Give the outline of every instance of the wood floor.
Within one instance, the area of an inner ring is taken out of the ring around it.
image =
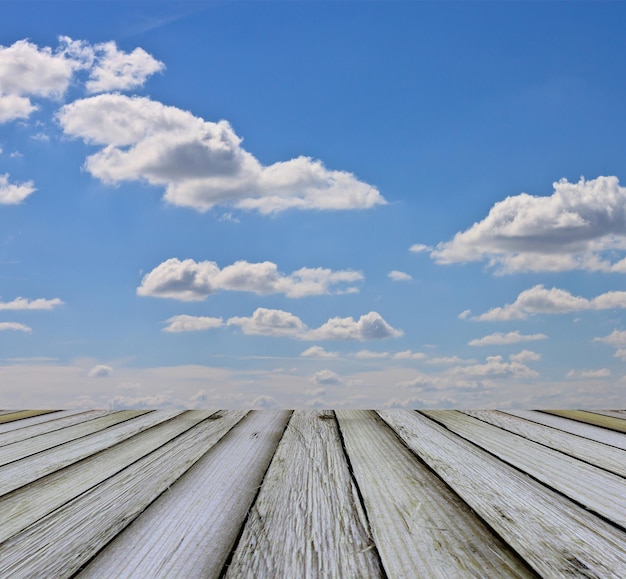
[[[353,578],[580,577],[605,579],[626,577],[626,411],[473,411],[351,410],[279,411],[199,410],[144,411],[7,411],[0,411],[0,578],[241,578]]]

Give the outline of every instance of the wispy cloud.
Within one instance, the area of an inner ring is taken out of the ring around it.
[[[512,344],[527,341],[533,341],[547,339],[546,335],[541,333],[537,334],[527,335],[522,334],[518,331],[513,331],[515,332],[503,333],[497,332],[483,337],[471,340],[468,345],[473,346],[504,345]]]

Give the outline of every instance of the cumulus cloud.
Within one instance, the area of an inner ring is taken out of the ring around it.
[[[301,357],[324,358],[337,358],[340,354],[337,352],[332,352],[326,351],[323,347],[315,345],[307,349],[300,354]]]
[[[626,308],[626,291],[610,291],[591,299],[573,295],[568,291],[556,288],[547,289],[541,284],[522,292],[512,304],[494,308],[472,319],[478,321],[497,321],[520,320],[525,319],[534,314],[562,314],[586,310],[600,310]]]
[[[610,370],[606,368],[600,368],[602,369],[590,370],[570,370],[565,377],[570,378],[605,378],[610,376],[611,374]]]
[[[317,372],[311,377],[310,381],[318,385],[337,385],[342,383],[342,379],[339,375],[334,372],[327,369],[325,369]]]
[[[5,174],[0,176],[0,204],[7,205],[16,205],[20,203],[36,190],[31,180],[23,183],[9,183],[9,174]],[[0,105],[0,115],[1,113],[1,103]]]
[[[30,327],[20,323],[12,322],[0,322],[0,331],[12,330],[26,332],[28,333],[32,331]]]
[[[426,358],[426,354],[419,352],[414,352],[410,350],[406,350],[393,354],[392,358],[396,360],[401,359],[422,359]]]
[[[501,345],[512,344],[527,341],[533,341],[547,339],[547,335],[541,334],[524,335],[517,331],[506,333],[497,332],[477,339],[471,340],[467,345],[474,346]]]
[[[346,285],[363,280],[363,275],[358,272],[346,270],[334,271],[324,268],[302,268],[287,275],[280,273],[276,264],[268,261],[259,263],[250,263],[246,261],[238,261],[233,264],[220,269],[216,263],[211,261],[196,262],[191,259],[182,260],[171,258],[162,263],[143,277],[141,284],[137,291],[137,295],[176,299],[187,301],[201,301],[211,294],[221,290],[228,291],[244,291],[259,294],[282,293],[291,298],[358,291],[357,287]]]
[[[379,352],[367,350],[361,350],[355,353],[355,357],[361,359],[376,359],[385,358],[389,357],[389,352]]]
[[[164,199],[171,204],[206,211],[216,205],[227,205],[246,210],[257,210],[264,214],[279,212],[290,208],[332,210],[369,208],[386,202],[376,188],[357,180],[350,172],[327,170],[320,161],[303,156],[265,166],[241,147],[241,140],[226,121],[212,122],[196,117],[189,112],[148,99],[117,94],[104,94],[75,101],[63,107],[59,113],[58,120],[67,135],[81,138],[87,143],[104,146],[101,150],[86,158],[85,169],[104,183],[114,184],[126,181],[143,181],[165,189]]]
[[[107,406],[109,410],[134,409],[166,409],[178,406],[176,405],[170,394],[157,394],[153,395],[131,396],[117,395],[108,400]]]
[[[599,342],[606,343],[616,348],[616,353],[615,351],[614,356],[626,362],[626,331],[621,331],[615,330],[607,336],[603,337],[597,337],[592,340],[595,342]]]
[[[175,333],[194,331],[201,331],[209,329],[216,328],[223,326],[223,318],[204,317],[185,315],[176,315],[165,321],[170,324],[161,331]]]
[[[406,273],[400,271],[394,270],[388,273],[388,277],[393,281],[409,281],[413,279],[412,276]]]
[[[437,263],[450,264],[485,260],[498,274],[527,271],[564,271],[578,269],[593,271],[605,271],[626,272],[626,258],[611,261],[611,252],[626,250],[626,188],[620,186],[616,176],[602,176],[586,182],[583,177],[575,184],[563,179],[555,183],[552,196],[532,196],[525,193],[508,197],[493,206],[488,216],[465,231],[457,233],[452,240],[438,244],[431,254]]]
[[[520,363],[533,361],[537,361],[541,360],[541,354],[525,349],[520,352],[516,354],[510,354],[509,359],[513,362],[520,362]]]
[[[231,317],[226,324],[240,326],[244,334],[284,337],[291,337],[304,340],[374,340],[400,336],[404,332],[393,328],[375,311],[361,316],[357,322],[351,317],[341,318],[337,317],[329,319],[325,324],[315,329],[309,329],[300,318],[288,312],[273,309],[257,308],[251,317]]]
[[[523,377],[528,378],[533,378],[538,376],[537,372],[518,361],[505,362],[502,356],[490,356],[486,358],[486,363],[455,368],[455,374],[467,377],[477,378],[495,376],[507,376],[519,378]]]
[[[249,406],[250,409],[254,409],[267,410],[280,408],[280,405],[277,400],[273,397],[265,395],[257,397],[253,399]]]
[[[465,364],[469,364],[477,361],[474,359],[464,359],[459,357],[455,355],[456,356],[451,356],[437,357],[431,358],[426,361],[427,364],[436,365],[442,365]]]
[[[21,119],[28,118],[30,115],[37,107],[31,103],[29,98],[16,95],[4,95],[0,94],[0,124],[16,119]]]
[[[105,365],[95,365],[88,373],[88,377],[93,378],[97,378],[108,377],[112,375],[113,369],[112,367]]]
[[[140,47],[128,53],[118,50],[115,41],[94,45],[95,66],[91,69],[90,78],[86,83],[87,90],[91,93],[134,89],[143,85],[149,76],[157,72],[163,71],[165,67],[163,63],[158,61]]]
[[[424,252],[427,251],[431,251],[433,248],[430,246],[422,244],[413,244],[409,249],[409,251],[416,253]]]
[[[57,306],[62,305],[63,301],[58,298],[50,299],[38,298],[40,299],[29,300],[25,298],[19,297],[10,302],[0,302],[0,310],[50,310]]]

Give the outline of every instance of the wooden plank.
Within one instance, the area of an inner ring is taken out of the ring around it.
[[[626,434],[616,432],[565,418],[531,410],[514,410],[510,409],[502,412],[522,418],[560,430],[567,432],[605,444],[626,450]]]
[[[595,414],[591,412],[579,410],[539,410],[542,412],[571,419],[620,432],[626,433],[626,422],[622,419]]]
[[[85,412],[85,410],[66,410],[53,413],[49,413],[11,422],[0,424],[0,435],[17,430],[39,424],[52,421],[62,417],[79,414]],[[109,411],[101,411],[105,413]]]
[[[514,416],[491,410],[468,410],[463,413],[523,437],[579,459],[626,478],[626,451],[545,426]]]
[[[95,433],[8,464],[0,467],[0,496],[87,457],[110,447],[181,412],[177,411],[165,411],[161,414],[152,412],[121,423]]]
[[[149,411],[125,410],[105,415],[90,421],[72,426],[55,432],[45,434],[0,447],[0,467],[15,461],[90,435],[147,413]]]
[[[387,576],[392,577],[466,578],[471,577],[528,577],[534,575],[511,549],[473,514],[467,505],[413,455],[375,413],[364,411],[336,411],[346,450],[365,504],[374,538]]]
[[[84,412],[70,412],[68,415],[63,412],[55,413],[61,415],[54,419],[51,419],[39,424],[27,425],[18,429],[0,434],[0,446],[4,446],[30,438],[55,431],[70,426],[91,420],[111,413],[110,411],[102,410],[93,410]],[[45,415],[49,417],[54,415]]]
[[[435,420],[457,434],[495,455],[502,460],[522,470],[552,488],[564,494],[590,510],[626,529],[626,483],[622,477],[603,470],[512,433],[503,430],[457,411],[423,410],[423,414]]]
[[[19,411],[12,411],[6,414],[0,416],[0,424],[11,422],[24,419],[35,416],[56,412],[56,410],[23,410]]]
[[[154,451],[213,415],[214,410],[186,412],[176,411],[158,411],[134,420],[134,430],[127,429],[130,425],[126,425],[126,439],[115,439],[104,442],[111,443],[102,450],[53,473],[36,481],[0,498],[0,519],[3,523],[0,527],[0,543],[21,531],[53,511],[74,499]],[[235,414],[233,419],[234,423],[241,418],[241,414]]]
[[[466,501],[468,505],[543,577],[558,579],[564,577],[580,577],[599,579],[620,579],[626,576],[626,533],[585,510],[516,469],[494,457],[428,418],[412,411],[379,411],[379,413],[405,443],[457,493]],[[491,576],[502,577],[501,572]]]
[[[331,410],[305,411],[295,411],[274,456],[226,574],[225,578],[255,577],[382,577],[379,558],[369,530],[369,525],[350,472],[342,446],[337,423]]]
[[[593,409],[588,412],[609,417],[618,418],[616,419],[626,420],[626,415],[622,411],[616,410],[605,410]]]
[[[35,577],[71,577],[113,538],[177,480],[232,428],[245,412],[233,413],[219,420],[205,420],[97,486],[61,507],[0,545],[0,577],[10,577],[14,579],[29,579]],[[225,483],[230,491],[240,481],[229,479]],[[107,577],[116,577],[113,573]]]
[[[98,555],[94,561],[80,574],[80,578],[141,577],[218,577],[233,547],[291,413],[287,411],[259,411],[251,413],[234,428],[190,470]]]

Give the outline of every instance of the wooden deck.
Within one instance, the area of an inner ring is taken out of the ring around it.
[[[234,410],[178,411],[30,411],[0,411],[0,578],[172,578],[221,577],[282,578],[546,577],[625,578],[626,570],[626,411],[240,411]]]

